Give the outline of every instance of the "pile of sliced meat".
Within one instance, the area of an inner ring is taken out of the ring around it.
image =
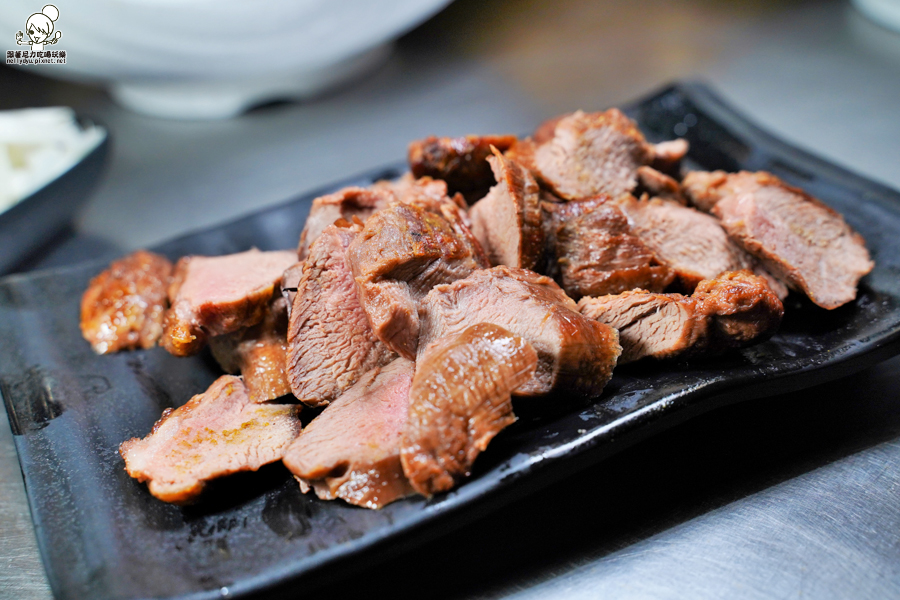
[[[515,422],[515,397],[550,403],[553,395],[600,398],[617,364],[643,360],[695,360],[764,341],[775,333],[784,315],[783,300],[792,289],[828,311],[855,301],[859,281],[874,267],[863,240],[831,207],[767,173],[682,172],[681,161],[689,149],[684,139],[650,144],[625,113],[612,109],[601,113],[577,112],[551,119],[525,139],[504,135],[427,138],[409,145],[410,173],[397,180],[343,189],[314,200],[296,251],[248,252],[216,257],[186,256],[173,265],[165,258],[142,250],[117,261],[92,280],[82,299],[81,328],[96,353],[161,346],[178,357],[196,354],[207,346],[226,374],[178,409],[166,411],[146,437],[127,440],[119,448],[128,472],[162,501],[194,502],[210,480],[281,460],[306,492],[374,509],[411,494],[430,496],[449,490],[472,474],[478,456],[501,431]],[[298,416],[301,406],[318,413],[302,431]]]

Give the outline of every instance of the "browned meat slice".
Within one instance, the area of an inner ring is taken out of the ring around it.
[[[348,256],[348,247],[363,229],[358,225],[336,225],[326,228],[310,249],[310,254],[305,263],[292,309],[288,334],[288,371],[292,391],[297,398],[311,406],[324,405],[335,399],[354,384],[364,373],[391,360],[394,354],[374,335],[359,300]]]
[[[754,258],[730,239],[716,218],[691,208],[669,201],[658,199],[638,200],[630,196],[624,196],[614,201],[627,217],[633,232],[664,262],[674,271],[680,288],[690,293],[701,279],[712,279],[722,272],[749,269],[766,278],[770,285],[781,298],[787,295],[783,284],[761,269]]]
[[[504,154],[505,157],[515,162],[528,170],[536,177],[540,177],[535,161],[535,153],[539,145],[534,139],[527,137],[516,141]]]
[[[614,196],[633,191],[636,184],[636,172],[638,167],[649,164],[654,156],[653,147],[647,143],[633,121],[616,108],[600,113],[587,113],[577,111],[558,120],[553,131],[553,137],[534,148],[534,162],[538,178],[558,196],[568,200],[593,196],[604,193]]]
[[[167,409],[147,437],[131,439],[122,443],[120,449],[128,474],[141,482],[149,481],[148,489],[157,499],[177,504],[186,504],[195,500],[209,480],[242,471],[254,471],[267,464],[281,459],[288,447],[298,434],[301,426],[297,415],[299,407],[295,405],[258,404],[251,401],[241,378],[227,375],[217,379],[207,391],[193,397],[179,409]]]
[[[665,199],[673,200],[682,204],[687,204],[682,195],[680,184],[673,178],[651,167],[645,166],[641,166],[636,171],[638,183],[637,190],[638,195],[646,193],[653,197],[657,197]]]
[[[325,228],[331,225],[337,220],[342,218],[352,223],[354,216],[363,222],[373,213],[395,199],[394,194],[389,190],[373,186],[373,188],[350,187],[344,188],[334,193],[319,197],[313,201],[309,215],[302,231],[298,248],[298,255],[301,262],[305,259],[312,244]]]
[[[322,499],[340,498],[352,504],[376,509],[413,492],[402,470],[400,458],[400,441],[407,419],[410,386],[415,368],[413,361],[398,358],[386,366],[371,370],[310,423],[290,447],[284,457],[284,463],[300,482],[304,493],[311,488]]]
[[[448,218],[422,208],[415,204],[395,204],[374,214],[366,223],[364,230],[349,246],[350,263],[356,280],[361,305],[376,336],[392,350],[409,359],[415,358],[419,328],[417,301],[435,285],[456,280],[486,265],[478,243],[458,217],[458,210],[453,205],[446,207],[457,211],[443,212]]]
[[[724,171],[707,172],[703,171],[692,171],[687,173],[682,182],[682,192],[692,205],[703,211],[710,212],[717,202],[727,196],[749,192],[754,192],[766,185],[776,185],[782,182],[766,172],[757,173],[742,171],[738,173],[728,173]]]
[[[860,278],[870,272],[874,265],[863,240],[844,220],[841,215],[800,189],[789,186],[771,174],[743,172],[731,175],[716,173],[690,173],[684,182],[692,201],[708,208],[720,218],[725,231],[746,250],[758,258],[767,269],[795,289],[802,290],[816,304],[827,309],[834,309],[855,299]]]
[[[583,397],[598,397],[610,377],[620,351],[615,330],[580,315],[575,304],[552,279],[526,270],[499,266],[491,269],[476,271],[466,278],[450,284],[437,286],[422,300],[420,313],[422,321],[419,345],[420,358],[430,344],[444,337],[459,334],[473,324],[490,323],[500,326],[527,340],[538,353],[538,365],[534,377],[515,391],[517,395],[540,395],[556,390],[566,390]]]
[[[81,332],[96,354],[104,354],[126,349],[149,348],[155,345],[162,334],[167,301],[167,289],[173,266],[166,258],[143,250],[139,250],[112,263],[109,268],[92,279],[82,297],[81,306]]]
[[[474,205],[469,213],[472,223],[472,232],[479,241],[492,265],[504,265],[535,270],[542,258],[543,246],[543,234],[539,187],[528,171],[498,152],[487,159],[498,182],[485,197]]]
[[[539,126],[533,137],[518,141],[506,152],[506,156],[532,171],[540,184],[565,201],[605,194],[613,196],[634,192],[639,182],[648,193],[679,199],[678,183],[681,160],[688,150],[687,141],[679,139],[654,145],[647,142],[633,121],[616,108],[600,113],[585,113],[581,111],[553,118]]]
[[[412,142],[409,146],[408,158],[412,174],[417,177],[427,176],[446,181],[449,193],[468,192],[487,189],[495,182],[491,170],[486,160],[491,154],[491,145],[504,152],[516,142],[516,137],[509,135],[496,135],[480,136],[470,135],[465,137],[447,138],[430,137]]]
[[[556,263],[550,271],[559,274],[559,281],[568,295],[576,299],[586,295],[593,296],[618,293],[637,288],[662,292],[673,280],[674,274],[631,230],[627,219],[620,209],[605,196],[559,204],[543,204],[547,217],[546,222],[551,229],[552,248]]]
[[[261,321],[286,268],[297,262],[295,254],[290,251],[261,252],[254,249],[241,253],[214,257],[192,256],[179,259],[168,293],[171,306],[166,315],[162,345],[173,355],[186,356],[199,352],[209,337],[233,332]]]
[[[681,180],[681,161],[687,153],[689,149],[689,145],[687,141],[683,139],[677,139],[655,144],[653,147],[653,159],[650,166],[656,170],[669,176],[677,180]]]
[[[714,279],[701,281],[692,296],[688,297],[677,294],[662,294],[639,290],[594,298],[586,297],[579,301],[578,308],[585,315],[618,329],[623,350],[620,362],[625,363],[647,357],[660,359],[708,354],[726,349],[742,347],[765,340],[772,335],[780,324],[783,314],[783,305],[764,279],[747,271],[724,273]]]
[[[210,338],[210,347],[213,355],[224,371],[234,374],[241,374],[252,402],[263,402],[285,396],[291,392],[286,370],[287,340],[287,319],[286,300],[278,295],[271,304],[262,321],[255,325],[232,333]]]
[[[474,461],[500,431],[517,420],[512,410],[511,393],[518,387],[533,378],[537,363],[537,354],[528,342],[495,325],[482,323],[469,327],[459,335],[443,338],[430,345],[419,360],[409,395],[408,419],[403,434],[400,454],[404,473],[415,490],[426,496],[449,490],[461,479],[470,475]]]

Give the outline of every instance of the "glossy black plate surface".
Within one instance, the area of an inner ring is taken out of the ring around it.
[[[878,266],[864,281],[857,302],[830,313],[791,296],[783,329],[769,342],[734,354],[700,362],[634,365],[619,369],[602,397],[586,405],[568,405],[563,397],[554,400],[552,414],[536,415],[535,406],[517,405],[521,420],[498,437],[478,462],[474,477],[452,493],[427,501],[418,498],[401,501],[376,512],[304,496],[279,464],[223,481],[211,489],[202,504],[182,509],[158,502],[125,474],[116,448],[123,439],[145,435],[165,407],[180,405],[211,382],[219,373],[207,355],[178,360],[161,349],[96,357],[78,331],[78,303],[88,279],[106,266],[96,263],[2,280],[0,289],[0,386],[12,426],[41,550],[53,590],[59,598],[236,597],[261,592],[293,595],[330,579],[350,576],[352,568],[375,562],[493,510],[516,497],[549,484],[662,429],[718,406],[820,383],[863,368],[900,351],[900,195],[783,144],[749,124],[700,85],[677,85],[629,108],[651,140],[667,139],[686,128],[694,167],[766,169],[803,188],[837,208],[866,239]],[[158,249],[174,258],[185,253],[222,254],[256,246],[263,249],[293,248],[315,193],[227,225],[180,238]],[[389,169],[339,184],[364,183],[398,172]]]
[[[86,200],[97,182],[105,164],[109,149],[109,135],[104,131],[103,140],[77,163],[48,184],[0,214],[0,275],[11,272],[30,255],[38,250],[69,224]]]

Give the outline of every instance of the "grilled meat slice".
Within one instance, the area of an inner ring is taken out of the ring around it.
[[[466,193],[488,189],[494,182],[491,169],[486,160],[491,154],[491,145],[503,152],[516,142],[516,137],[509,135],[494,135],[480,136],[470,135],[456,138],[431,136],[422,140],[413,141],[409,146],[408,157],[412,174],[416,177],[429,176],[446,182],[449,193]]]
[[[469,327],[460,334],[436,340],[420,357],[409,395],[408,419],[403,434],[400,454],[404,472],[415,490],[426,496],[449,490],[461,479],[470,475],[474,460],[500,431],[515,421],[511,400],[511,392],[532,378],[537,365],[537,354],[528,342],[496,325],[481,323]]]
[[[143,250],[139,250],[110,264],[109,268],[93,278],[82,296],[81,307],[81,332],[97,355],[132,349],[153,347],[162,334],[165,312],[168,304],[167,291],[173,266],[166,258]]]
[[[874,267],[863,238],[846,223],[842,216],[818,200],[799,189],[789,186],[772,174],[742,172],[737,174],[692,172],[685,178],[685,190],[694,203],[709,210],[720,219],[725,230],[741,247],[759,259],[766,269],[796,289],[802,291],[816,304],[827,309],[837,308],[856,299],[858,281]]]
[[[419,343],[419,356],[423,357],[429,345],[446,336],[458,335],[473,324],[491,323],[504,328],[528,341],[538,354],[538,364],[535,376],[516,390],[516,395],[530,396],[544,394],[557,390],[566,390],[580,397],[598,397],[610,377],[621,349],[614,329],[580,315],[575,304],[553,280],[526,270],[499,266],[491,269],[476,271],[466,278],[450,284],[436,286],[421,303],[420,318],[422,324]]]
[[[582,298],[577,306],[584,315],[616,328],[623,348],[620,362],[625,363],[648,357],[660,359],[710,354],[728,349],[742,347],[768,339],[777,329],[783,316],[783,305],[764,279],[747,271],[726,272],[713,279],[700,281],[692,295],[651,293],[645,290],[637,290],[615,295]]]
[[[310,254],[304,264],[293,305],[287,338],[288,348],[288,373],[293,393],[298,399],[311,406],[325,405],[338,397],[359,380],[367,371],[391,361],[394,355],[374,334],[359,300],[347,250],[363,229],[358,225],[335,224],[326,228],[310,249]]]
[[[178,261],[168,293],[171,306],[166,315],[162,345],[172,354],[182,356],[194,354],[201,349],[209,337],[233,332],[261,321],[285,270],[297,260],[292,251],[261,252],[254,249],[240,253],[216,257],[188,256]]]
[[[637,169],[636,173],[638,182],[636,195],[641,195],[645,193],[652,197],[656,197],[675,201],[686,206],[687,203],[682,194],[679,182],[673,178],[649,166],[642,166]]]
[[[312,489],[322,499],[341,498],[349,503],[370,508],[379,508],[395,500],[411,494],[412,490],[402,470],[400,458],[400,441],[407,419],[410,386],[416,364],[404,358],[397,358],[386,366],[372,369],[311,422],[285,453],[284,463],[300,482],[304,492]]]
[[[354,217],[363,222],[373,213],[395,199],[394,195],[390,190],[378,188],[365,188],[352,186],[314,199],[300,238],[298,249],[298,257],[301,262],[305,259],[312,244],[326,228],[339,219],[343,219],[353,223]]]
[[[634,122],[617,109],[613,108],[601,113],[585,113],[580,111],[557,118],[539,128],[531,148],[526,144],[514,150],[534,159],[525,159],[525,165],[533,165],[537,179],[556,195],[567,200],[589,197],[603,193],[615,196],[633,191],[637,183],[637,169],[652,162],[655,156],[654,147],[646,141]]]
[[[448,204],[442,215],[425,209],[416,204],[397,203],[370,216],[361,234],[349,246],[350,263],[357,284],[360,302],[376,336],[392,350],[409,359],[415,358],[419,332],[418,301],[435,285],[456,280],[486,265],[480,247],[459,216],[458,208]]]
[[[487,160],[494,173],[497,183],[486,196],[472,207],[469,213],[472,224],[472,232],[479,241],[492,265],[504,265],[535,270],[541,261],[543,252],[543,234],[539,187],[528,171],[498,152],[494,156],[490,156]]]
[[[287,342],[286,338],[288,321],[287,317],[286,300],[280,296],[276,296],[273,300],[260,323],[231,333],[210,338],[210,347],[213,355],[224,371],[228,373],[241,375],[252,402],[263,402],[284,396],[291,393],[286,367]]]
[[[300,431],[300,422],[296,415],[300,407],[293,405],[256,404],[251,400],[241,378],[225,375],[216,380],[206,392],[195,396],[178,409],[167,409],[148,435],[144,439],[134,438],[122,443],[120,449],[128,474],[141,482],[149,482],[148,489],[157,499],[176,504],[187,504],[196,500],[209,480],[242,471],[254,471],[266,464],[279,460]]]
[[[637,288],[662,292],[672,281],[675,274],[632,230],[623,212],[604,195],[593,198],[561,204],[544,203],[544,210],[554,264],[548,270],[558,275],[558,279],[566,293],[573,298],[614,294]]]
[[[624,196],[614,201],[628,219],[632,232],[675,272],[677,287],[686,292],[691,292],[699,281],[713,278],[722,272],[749,269],[764,277],[779,297],[786,297],[787,291],[783,284],[764,270],[753,257],[736,244],[726,233],[717,219],[709,215],[674,202],[658,199],[638,200],[630,196]]]
[[[681,164],[682,160],[689,150],[689,143],[684,139],[680,138],[659,143],[653,146],[653,159],[650,166],[657,171],[666,175],[676,180],[681,180]]]

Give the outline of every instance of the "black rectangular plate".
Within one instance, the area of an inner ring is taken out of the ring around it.
[[[183,509],[161,503],[126,475],[116,449],[122,440],[146,434],[165,407],[179,405],[208,386],[219,372],[207,354],[180,360],[159,349],[97,357],[80,336],[78,308],[81,294],[90,278],[106,266],[98,263],[8,278],[0,282],[0,387],[13,429],[38,539],[52,588],[58,598],[198,598],[238,597],[258,593],[287,594],[319,584],[441,534],[525,494],[556,481],[628,445],[697,414],[727,404],[817,384],[859,370],[900,351],[900,195],[780,142],[746,121],[700,84],[677,84],[627,108],[651,140],[669,139],[686,128],[692,166],[710,169],[765,169],[805,189],[840,211],[865,238],[878,266],[862,283],[858,301],[830,313],[792,295],[783,326],[773,340],[732,355],[680,363],[649,363],[620,368],[601,398],[579,406],[560,398],[540,405],[517,403],[521,420],[498,437],[477,463],[475,475],[458,489],[434,499],[410,498],[376,512],[302,495],[281,464],[230,478],[212,486],[201,505]],[[220,254],[256,248],[294,248],[312,199],[324,189],[282,205],[216,228],[179,238],[157,249],[173,258],[189,253]],[[329,189],[397,175],[402,165],[346,181]]]

